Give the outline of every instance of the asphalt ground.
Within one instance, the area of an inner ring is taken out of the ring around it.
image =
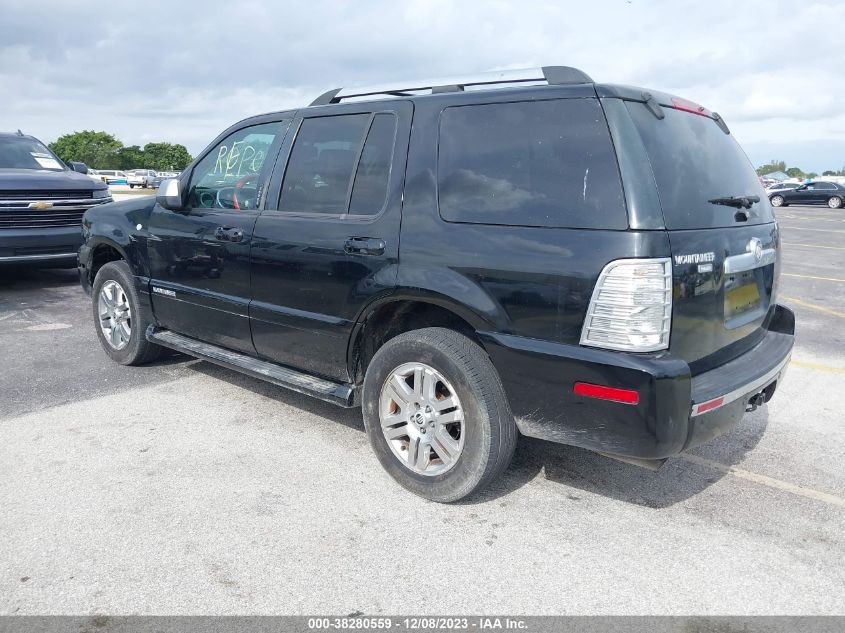
[[[178,354],[148,367],[126,368],[107,361],[95,336],[89,299],[80,291],[74,271],[42,271],[0,276],[0,614],[584,614],[845,614],[845,222],[845,212],[815,206],[778,209],[784,245],[780,299],[796,311],[798,332],[792,364],[773,401],[745,418],[738,428],[653,473],[575,448],[522,438],[512,468],[487,492],[462,505],[436,505],[406,493],[383,472],[369,448],[358,411],[343,410]]]

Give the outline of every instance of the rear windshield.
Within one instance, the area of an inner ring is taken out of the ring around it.
[[[748,210],[749,220],[740,225],[767,223],[773,221],[773,212],[762,186],[749,160],[732,135],[725,134],[713,119],[670,108],[664,106],[665,119],[659,119],[640,102],[627,102],[628,109],[638,129],[648,154],[655,177],[667,229],[692,229],[737,226],[735,215],[740,209],[708,202],[713,199],[734,196],[759,196],[760,200]]]
[[[23,137],[0,137],[0,169],[25,169],[59,171],[63,171],[64,167],[44,145],[34,139]]]

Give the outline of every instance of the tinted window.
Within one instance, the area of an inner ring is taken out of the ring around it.
[[[346,214],[349,195],[349,188],[359,156],[359,151],[371,118],[367,113],[341,116],[305,119],[299,130],[286,171],[279,202],[279,210],[287,212]]]
[[[773,221],[772,209],[754,169],[733,136],[724,133],[712,118],[664,107],[665,118],[659,119],[641,103],[626,102],[646,149],[654,173],[666,225],[670,229],[686,229],[734,226],[736,209],[728,206],[713,204],[708,200],[725,197],[758,195],[761,200],[750,208],[748,224]]]
[[[357,169],[350,202],[349,214],[372,215],[378,213],[384,205],[386,198],[393,152],[396,124],[395,115],[383,113],[375,116],[368,134]]]
[[[816,184],[815,188],[819,190],[833,190],[837,188],[832,183],[824,182],[817,182],[819,183],[814,183]]]
[[[438,173],[440,211],[443,218],[450,221],[533,226],[624,229],[628,226],[618,170],[604,115],[597,99],[568,99],[528,102],[490,104],[447,108],[441,116]]]
[[[196,208],[252,209],[256,208],[261,173],[270,148],[280,130],[280,124],[276,122],[244,128],[232,133],[222,141],[197,164],[191,177],[188,196],[189,206]]]

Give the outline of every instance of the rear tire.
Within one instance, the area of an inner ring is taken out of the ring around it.
[[[132,273],[127,263],[121,260],[109,262],[102,266],[97,274],[92,287],[92,304],[95,330],[102,346],[107,355],[117,363],[125,365],[139,365],[153,361],[161,354],[163,348],[148,341],[145,336],[146,329],[153,322],[150,310],[141,304]]]
[[[464,335],[444,328],[426,328],[405,333],[393,338],[378,350],[367,369],[362,396],[365,427],[371,444],[381,464],[398,483],[415,494],[434,501],[446,503],[460,500],[482,489],[502,473],[510,463],[517,440],[517,431],[509,405],[497,372],[484,350]],[[407,375],[402,395],[402,384],[395,381]],[[446,428],[451,435],[442,435],[441,430]]]
[[[842,198],[836,196],[832,196],[834,197],[829,198],[827,202],[828,206],[833,209],[838,209],[842,207],[843,202]]]
[[[785,203],[783,196],[775,195],[770,198],[770,203],[771,201],[772,206],[777,207],[786,206]]]

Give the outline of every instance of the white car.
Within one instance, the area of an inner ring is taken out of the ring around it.
[[[152,187],[156,187],[160,181],[160,177],[154,170],[144,169],[137,169],[132,171],[127,172],[127,180],[130,188],[134,188],[136,186],[144,188]]]

